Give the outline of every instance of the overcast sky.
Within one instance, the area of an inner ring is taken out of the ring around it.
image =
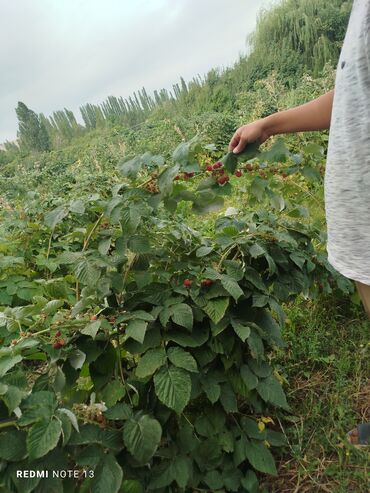
[[[261,7],[271,6],[272,0],[0,0],[0,142],[16,138],[17,125],[15,110],[18,101],[22,101],[34,111],[48,115],[54,111],[65,107],[74,111],[80,121],[78,107],[88,102],[100,103],[109,95],[126,97],[144,86],[149,92],[164,87],[169,89],[183,76],[186,82],[198,74],[203,75],[211,68],[231,66],[246,49],[246,35],[254,30],[257,15]]]

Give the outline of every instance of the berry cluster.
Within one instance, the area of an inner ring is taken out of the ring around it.
[[[217,161],[217,162],[213,164],[209,164],[205,167],[207,172],[211,172],[213,177],[215,177],[218,184],[222,186],[230,180],[230,178],[223,167],[223,163],[221,161]],[[237,177],[241,177],[243,172],[239,169],[237,169],[234,174]]]
[[[202,287],[208,287],[212,285],[213,283],[214,282],[210,279],[203,279],[200,284],[201,284]],[[194,280],[188,279],[188,278],[183,281],[183,286],[186,288],[190,288],[192,285]]]
[[[174,180],[187,180],[193,177],[194,176],[194,172],[183,172],[185,173],[181,173],[175,176]]]

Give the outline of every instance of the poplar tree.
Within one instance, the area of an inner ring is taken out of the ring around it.
[[[50,150],[50,140],[44,123],[35,112],[30,109],[22,102],[18,102],[18,105],[16,111],[19,127],[17,135],[21,146],[29,150],[42,151],[46,151]]]

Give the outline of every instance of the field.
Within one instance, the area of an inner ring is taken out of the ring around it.
[[[357,450],[346,442],[346,432],[362,421],[369,421],[369,323],[351,282],[335,271],[327,261],[323,188],[328,132],[304,133],[272,138],[261,146],[250,144],[238,157],[228,152],[227,144],[238,125],[315,98],[333,87],[335,62],[347,22],[350,4],[338,0],[329,6],[322,1],[303,2],[292,23],[304,15],[311,20],[320,13],[319,46],[307,28],[292,42],[279,22],[292,9],[290,0],[264,14],[258,24],[251,55],[223,73],[214,70],[204,79],[174,86],[174,97],[162,91],[153,99],[143,90],[132,105],[112,97],[100,106],[87,105],[81,109],[85,125],[79,125],[69,112],[55,112],[52,118],[34,114],[24,105],[17,106],[20,123],[32,122],[33,127],[23,126],[18,145],[7,143],[0,155],[0,483],[2,492],[43,493],[196,493],[200,492],[297,493],[365,493],[368,489],[368,451]],[[74,477],[19,478],[16,470],[73,471]],[[275,36],[278,49],[288,50],[278,59],[268,59],[265,40]],[[301,59],[295,59],[295,42],[303,52]]]

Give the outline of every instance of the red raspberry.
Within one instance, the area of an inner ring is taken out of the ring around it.
[[[180,175],[176,175],[174,179],[175,180],[179,180],[181,178]]]
[[[183,286],[187,288],[189,288],[191,286],[193,281],[190,279],[185,279],[183,283]]]
[[[213,165],[213,169],[218,169],[222,167],[222,163],[223,162],[219,161],[217,162]]]
[[[97,318],[97,315],[92,315],[90,318],[90,320],[94,321],[97,320],[98,316]]]
[[[53,344],[53,347],[56,349],[60,349],[62,346],[59,341],[55,341]]]
[[[227,176],[223,175],[225,176],[222,176],[217,180],[220,185],[224,185],[228,180],[229,182],[229,176],[225,175]]]
[[[55,335],[57,337],[61,336],[61,332],[62,331],[58,330]]]
[[[211,165],[207,165],[206,170],[208,171],[212,171],[213,170],[213,166]]]
[[[203,279],[201,282],[201,286],[207,287],[213,284],[213,281],[210,279]]]
[[[240,170],[236,170],[235,173],[236,178],[237,177],[241,177],[242,175],[242,171]]]

